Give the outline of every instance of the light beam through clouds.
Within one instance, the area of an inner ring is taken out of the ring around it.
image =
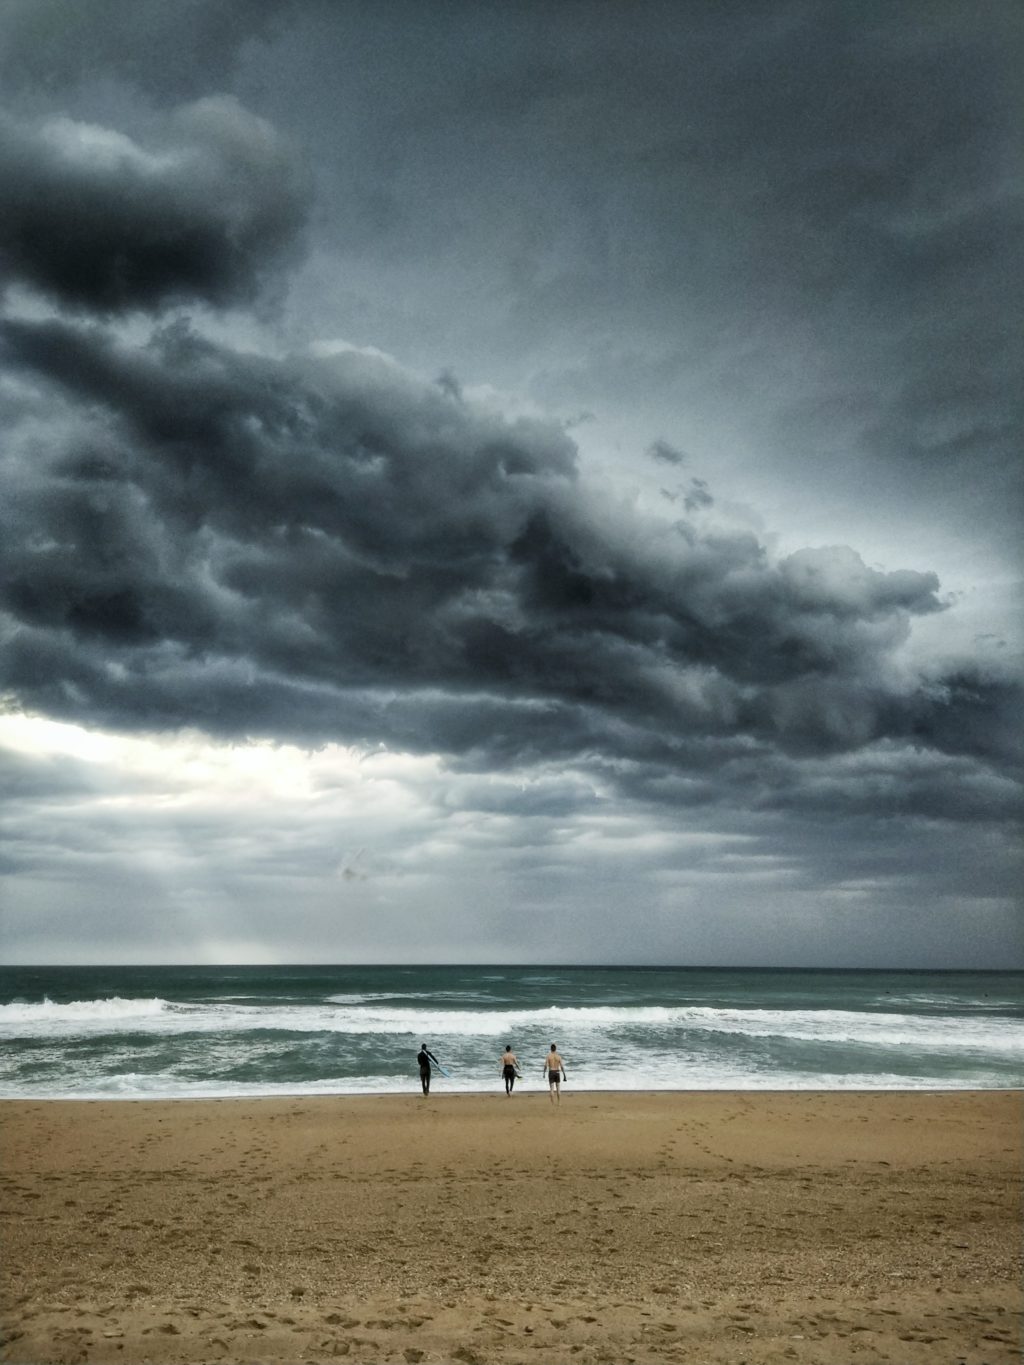
[[[429,89],[394,11],[265,5],[253,30],[237,5],[212,3],[219,34],[207,67],[158,80],[137,45],[149,4],[124,13],[99,57],[103,81],[72,80],[62,101],[21,75],[0,118],[2,204],[0,653],[6,844],[4,930],[13,958],[510,958],[989,966],[1024,959],[1019,912],[1020,658],[1004,602],[1017,568],[1005,538],[1018,355],[995,284],[1020,198],[1002,173],[1004,87],[950,92],[939,109],[918,105],[973,34],[972,62],[998,70],[996,9],[936,27],[931,49],[875,11],[858,26],[784,5],[770,38],[794,79],[778,87],[733,43],[747,6],[671,20],[668,51],[641,21],[628,74],[610,60],[620,19],[604,7],[591,37],[556,19],[546,68],[524,28],[492,74],[488,101],[461,66],[446,99]],[[382,126],[363,145],[351,103],[365,72],[328,90],[311,52],[341,50],[357,10],[406,78],[374,95]],[[417,179],[398,139],[418,89],[423,166],[450,149],[448,180]],[[516,208],[499,237],[481,127],[496,141]],[[467,31],[446,30],[441,64],[516,17],[466,9]],[[592,124],[586,191],[573,158],[600,79],[622,125]],[[309,82],[342,120],[318,120],[288,74],[298,52],[311,57]],[[38,18],[14,4],[0,23],[8,63]],[[830,70],[848,84],[825,108],[828,140],[804,121]],[[569,206],[565,234],[532,196],[540,178]],[[894,131],[864,103],[879,93],[914,119]],[[917,343],[940,299],[949,312],[928,347]],[[453,242],[467,264],[461,285],[451,273]],[[876,341],[892,372],[866,359]]]

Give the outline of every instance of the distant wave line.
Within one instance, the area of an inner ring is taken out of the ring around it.
[[[258,1031],[396,1036],[471,1037],[484,1038],[532,1030],[570,1037],[633,1028],[652,1030],[650,1041],[708,1033],[741,1037],[885,1047],[907,1045],[956,1051],[983,1049],[1024,1055],[1024,1022],[969,1015],[938,1018],[875,1011],[742,1009],[701,1006],[543,1006],[488,1010],[415,1009],[384,1005],[314,1004],[252,1006],[221,1001],[173,1002],[157,997],[136,999],[111,998],[59,1004],[48,1000],[0,1005],[0,1036],[18,1039],[132,1031],[136,1032],[233,1034]]]

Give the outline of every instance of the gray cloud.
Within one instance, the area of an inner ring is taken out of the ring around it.
[[[102,10],[80,5],[74,0],[6,0],[0,31],[0,65],[7,90],[45,90],[60,96],[75,82],[111,76],[173,99],[217,85],[233,71],[243,45],[268,37],[296,9],[293,0],[178,0],[173,6],[143,3],[138,0],[102,0]]]
[[[806,549],[775,560],[755,535],[682,520],[657,522],[611,507],[579,478],[574,445],[560,425],[505,419],[413,377],[386,359],[353,350],[276,359],[213,343],[178,322],[132,348],[97,328],[8,320],[0,332],[7,366],[33,384],[56,425],[40,457],[35,414],[13,432],[3,557],[4,685],[24,705],[102,725],[153,728],[198,724],[216,734],[288,735],[312,743],[333,739],[433,750],[469,767],[516,766],[552,757],[636,766],[613,779],[656,796],[660,773],[689,772],[738,798],[753,764],[770,773],[772,753],[800,760],[894,743],[999,766],[1011,748],[1013,687],[981,672],[907,676],[895,662],[913,618],[943,609],[937,577],[928,571],[871,569],[848,547]]]
[[[663,439],[658,439],[649,446],[648,453],[653,459],[677,466],[683,464],[686,459],[686,455]]]
[[[978,961],[1014,940],[1014,823],[1020,811],[1018,660],[970,636],[1010,630],[997,594],[1015,562],[1021,414],[1017,72],[1024,28],[1005,5],[845,4],[593,5],[586,26],[572,7],[205,1],[107,0],[104,25],[69,0],[10,0],[0,15],[0,70],[10,111],[0,126],[0,260],[8,311],[0,326],[0,679],[5,705],[106,729],[344,743],[430,772],[401,813],[295,810],[213,811],[172,783],[136,816],[105,797],[147,782],[133,767],[13,757],[0,792],[20,869],[18,933],[36,943],[35,908],[62,904],[73,880],[97,925],[125,889],[178,919],[178,889],[140,868],[139,847],[189,874],[188,891],[241,941],[278,931],[281,886],[331,938],[336,887],[352,901],[389,876],[410,927],[422,920],[426,872],[438,925],[458,897],[469,937],[497,875],[511,904],[556,910],[618,954],[623,889],[639,905],[647,952],[677,954],[680,903],[706,955],[804,953],[799,920],[828,934],[838,961],[864,961],[864,944],[915,943],[906,960],[940,960],[923,904],[952,941],[978,927]],[[506,417],[532,400],[587,424]],[[342,334],[368,349],[316,345]]]
[[[305,214],[307,186],[293,149],[264,121],[247,112],[231,97],[204,99],[177,111],[167,143],[150,151],[121,134],[61,117],[32,126],[3,115],[0,129],[0,280],[21,282],[72,308],[112,313],[134,308],[153,309],[180,300],[200,300],[219,305],[254,299],[269,272],[292,247]]]
[[[544,403],[652,423],[702,460],[725,445],[730,475],[789,477],[829,506],[906,499],[917,518],[984,523],[1003,549],[1014,544],[1019,514],[1024,353],[1020,327],[1021,157],[1017,72],[1024,57],[1024,31],[1002,2],[938,7],[926,0],[898,7],[750,3],[708,7],[600,6],[600,21],[582,27],[574,10],[537,7],[527,27],[517,11],[458,9],[456,19],[424,26],[400,6],[373,33],[388,48],[385,60],[359,43],[359,11],[310,18],[317,39],[296,31],[275,56],[345,72],[336,95],[344,146],[323,150],[321,184],[335,229],[336,287],[317,265],[299,285],[303,314],[324,324],[340,310],[355,312],[371,340],[426,367],[444,354],[466,381],[513,375]]]
[[[684,499],[684,506],[687,511],[693,512],[713,505],[714,499],[708,491],[706,480],[694,477],[690,482],[689,489]]]

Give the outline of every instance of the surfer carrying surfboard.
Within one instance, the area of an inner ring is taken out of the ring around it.
[[[429,1094],[432,1070],[432,1063],[440,1069],[440,1065],[434,1055],[427,1047],[426,1043],[422,1043],[417,1059],[423,1096],[425,1097]]]
[[[512,1044],[508,1043],[501,1059],[501,1072],[505,1085],[505,1092],[508,1097],[512,1094],[515,1079],[521,1075],[518,1060],[512,1049]]]
[[[549,1097],[552,1103],[560,1103],[560,1082],[565,1079],[563,1060],[557,1050],[556,1042],[551,1042],[550,1050],[544,1062],[543,1071],[547,1076],[549,1087]]]

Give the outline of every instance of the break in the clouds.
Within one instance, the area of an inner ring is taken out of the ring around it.
[[[469,959],[507,955],[498,917],[519,916],[536,958],[997,964],[1020,952],[1013,842],[1021,807],[1019,668],[1006,604],[1016,556],[1007,549],[1019,458],[1020,332],[1009,324],[1020,199],[1007,116],[1015,24],[989,3],[963,12],[822,5],[590,8],[521,7],[201,3],[178,10],[112,0],[104,27],[61,0],[6,7],[0,37],[8,107],[0,116],[0,478],[0,740],[15,953],[386,957],[414,952]]]
[[[196,301],[218,305],[254,301],[269,269],[293,246],[306,209],[307,185],[294,151],[265,121],[253,116],[231,98],[207,98],[180,109],[171,121],[169,135],[156,148],[143,148],[123,133],[60,116],[29,125],[0,112],[0,283],[22,283],[69,308],[103,313],[156,309],[173,302]]]

